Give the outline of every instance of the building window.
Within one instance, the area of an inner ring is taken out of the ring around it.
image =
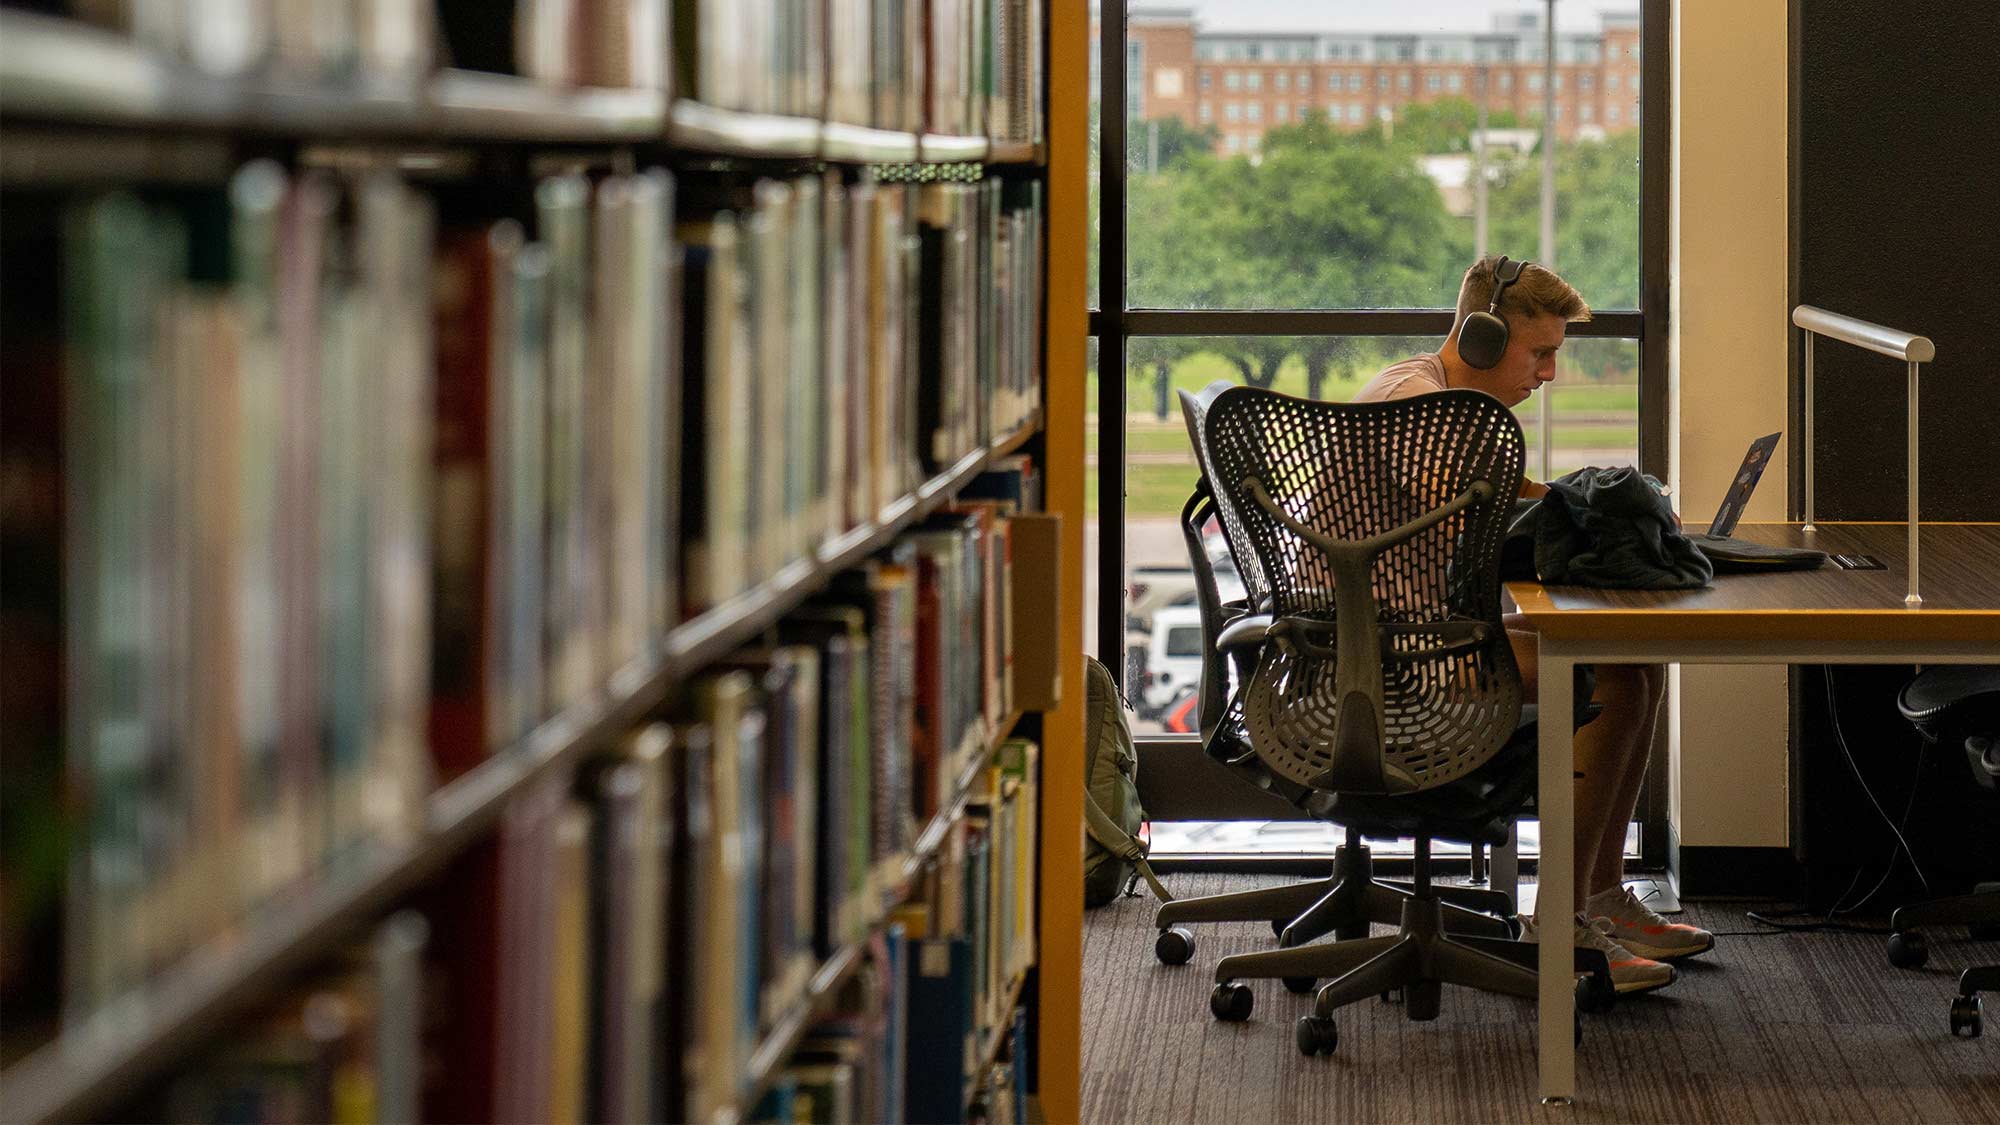
[[[1593,76],[1586,74],[1580,74],[1577,79],[1578,85],[1578,89],[1583,92],[1588,92],[1592,90],[1594,85]]]
[[[1617,105],[1607,106],[1606,113],[1606,118],[1607,122],[1615,125],[1620,122],[1621,111]]]
[[[1262,72],[1252,72],[1247,75],[1246,83],[1247,89],[1254,91],[1262,88]]]
[[[1513,84],[1513,74],[1510,72],[1504,72],[1499,75],[1499,89],[1503,91],[1511,91]]]
[[[1297,88],[1302,91],[1310,90],[1311,86],[1309,71],[1298,71],[1296,80]]]
[[[1247,147],[1253,152],[1259,151],[1261,147],[1261,133],[1252,133],[1247,136]]]
[[[1262,104],[1253,102],[1248,105],[1247,114],[1248,121],[1257,122],[1262,120]]]
[[[1448,90],[1455,93],[1461,91],[1463,84],[1462,76],[1456,73],[1448,75],[1446,82]]]
[[[1553,84],[1552,88],[1554,92],[1561,93],[1564,86],[1563,75],[1559,73],[1552,76],[1552,80]]]
[[[1613,92],[1618,91],[1620,84],[1620,76],[1614,73],[1606,76],[1606,90]]]
[[[1363,89],[1364,77],[1360,73],[1349,74],[1347,85],[1347,90],[1351,93],[1358,93]]]
[[[1198,107],[1198,120],[1205,123],[1212,121],[1213,117],[1212,105],[1204,100]]]
[[[1236,134],[1231,133],[1225,139],[1225,143],[1227,151],[1233,154],[1241,151],[1241,138]]]
[[[1241,109],[1239,104],[1235,103],[1230,103],[1224,106],[1224,115],[1226,120],[1232,122],[1240,120]]]
[[[1540,73],[1531,73],[1527,77],[1526,81],[1527,89],[1531,91],[1538,92],[1542,89],[1542,77]]]
[[[1412,87],[1412,75],[1408,72],[1403,72],[1398,75],[1397,85],[1400,91],[1406,93],[1410,91]]]
[[[1364,106],[1359,102],[1349,104],[1349,122],[1358,126],[1366,121],[1366,111]]]
[[[1154,93],[1156,97],[1177,99],[1184,96],[1184,74],[1179,68],[1166,68],[1162,67],[1155,72],[1154,83]]]
[[[1426,76],[1426,89],[1432,93],[1438,93],[1442,88],[1442,76],[1434,73]]]
[[[1579,107],[1579,118],[1582,123],[1591,123],[1594,118],[1594,111],[1592,105],[1585,104]]]
[[[1339,75],[1330,73],[1327,77],[1326,86],[1328,92],[1336,92],[1340,90],[1341,86],[1341,79]]]
[[[1296,111],[1296,119],[1303,122],[1310,120],[1311,112],[1311,107],[1309,103],[1302,102],[1298,104]]]
[[[1289,120],[1289,104],[1280,102],[1275,105],[1274,110],[1274,120],[1280,122],[1284,122]]]
[[[1285,72],[1280,72],[1275,75],[1274,82],[1274,89],[1281,91],[1285,91],[1289,89],[1289,74]]]
[[[1224,77],[1224,84],[1226,89],[1233,90],[1240,89],[1241,85],[1241,75],[1235,71],[1228,71]]]
[[[1208,71],[1204,70],[1199,74],[1198,81],[1199,90],[1207,91],[1212,88],[1212,76]]]

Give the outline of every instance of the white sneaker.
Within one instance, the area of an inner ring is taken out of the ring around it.
[[[1609,964],[1614,989],[1621,994],[1645,992],[1665,987],[1675,981],[1676,973],[1672,966],[1649,958],[1639,956],[1612,939],[1609,919],[1595,919],[1587,923],[1579,914],[1575,920],[1574,946],[1603,952]],[[1538,937],[1538,928],[1535,918],[1524,916],[1521,941],[1536,944]]]
[[[1663,961],[1693,956],[1711,949],[1714,944],[1713,934],[1696,926],[1672,922],[1646,906],[1629,887],[1621,885],[1600,892],[1583,901],[1583,913],[1590,918],[1611,921],[1610,937],[1630,951],[1641,956]]]

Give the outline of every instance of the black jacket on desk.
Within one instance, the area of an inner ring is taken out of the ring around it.
[[[1513,524],[1516,533],[1532,529],[1534,570],[1544,583],[1643,589],[1685,589],[1706,586],[1714,573],[1708,558],[1676,527],[1669,502],[1652,480],[1633,467],[1579,469],[1550,483],[1548,494]]]

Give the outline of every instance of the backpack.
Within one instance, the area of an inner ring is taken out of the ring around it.
[[[1136,787],[1137,761],[1121,695],[1107,667],[1086,655],[1085,808],[1086,832],[1084,866],[1085,907],[1101,907],[1121,893],[1131,894],[1142,876],[1162,902],[1173,899],[1147,863],[1148,845],[1136,837],[1146,818]]]

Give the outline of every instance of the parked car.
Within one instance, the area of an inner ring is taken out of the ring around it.
[[[1170,733],[1200,733],[1199,683],[1186,688],[1165,710],[1161,720],[1163,729]]]
[[[1186,688],[1198,685],[1201,676],[1203,648],[1199,608],[1191,604],[1164,607],[1153,614],[1145,677],[1132,702],[1143,718],[1155,718]]]

